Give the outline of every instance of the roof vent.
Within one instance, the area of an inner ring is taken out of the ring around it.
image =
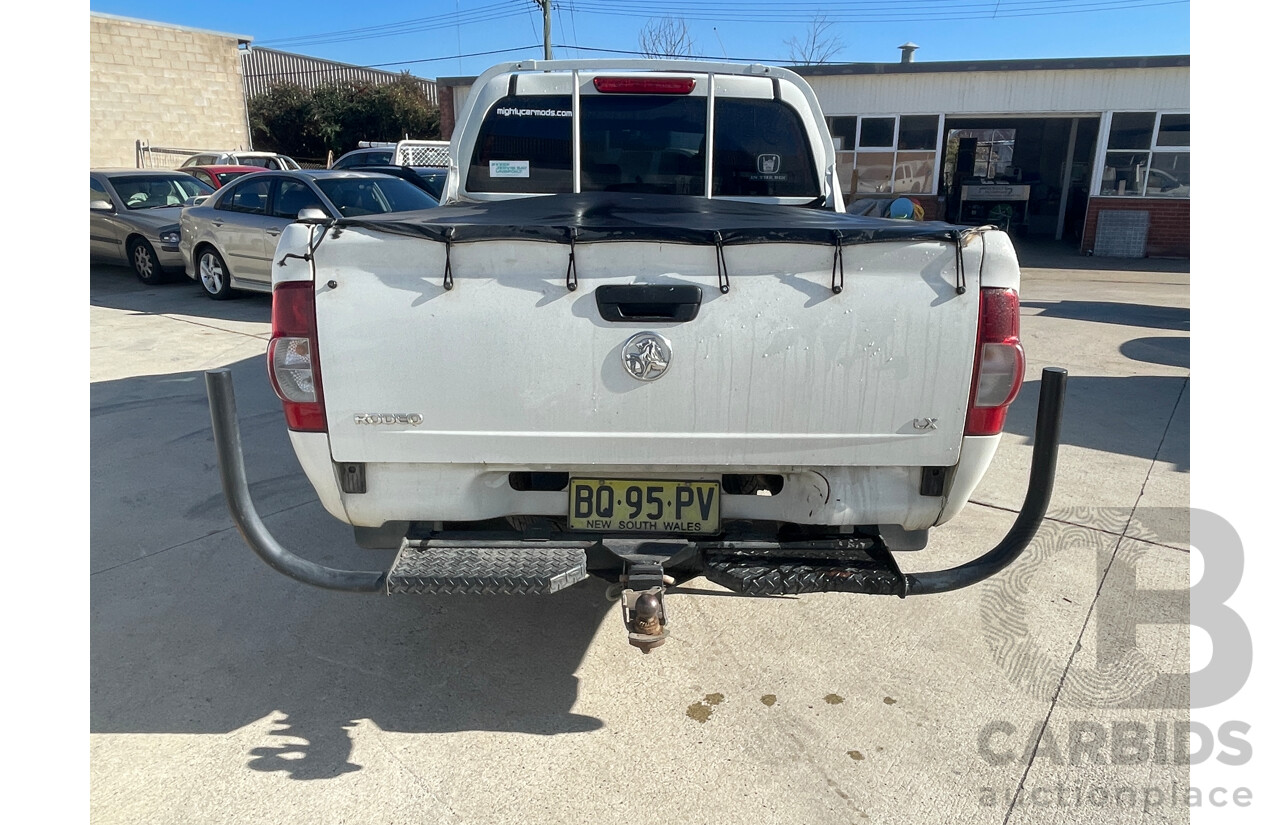
[[[912,42],[908,42],[898,47],[902,53],[900,62],[905,64],[914,62],[914,52],[920,47]]]

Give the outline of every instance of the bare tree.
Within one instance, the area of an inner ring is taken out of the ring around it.
[[[789,58],[794,64],[809,65],[827,62],[845,48],[846,44],[842,37],[834,31],[835,22],[828,19],[824,13],[820,13],[812,19],[803,39],[789,38],[784,42],[789,50]]]
[[[678,19],[667,17],[657,19],[650,19],[640,31],[638,36],[640,51],[648,58],[686,58],[693,55],[695,45],[686,21],[682,18]]]

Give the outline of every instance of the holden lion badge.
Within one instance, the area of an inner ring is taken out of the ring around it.
[[[630,338],[622,347],[622,358],[623,364],[628,373],[638,380],[651,381],[658,379],[667,371],[672,355],[670,342],[661,335],[651,332],[641,332]]]

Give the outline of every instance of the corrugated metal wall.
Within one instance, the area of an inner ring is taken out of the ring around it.
[[[255,47],[241,51],[241,56],[246,100],[265,92],[276,83],[295,83],[309,90],[330,83],[367,83],[378,85],[389,83],[404,75],[285,52]],[[425,90],[432,103],[438,103],[435,81],[409,76]]]

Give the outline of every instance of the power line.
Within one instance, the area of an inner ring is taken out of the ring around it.
[[[557,46],[579,52],[602,51],[620,54],[642,54],[638,52],[582,47],[576,33],[576,13],[616,17],[647,18],[665,16],[722,23],[728,20],[739,23],[809,23],[818,15],[833,23],[897,23],[972,20],[990,11],[992,17],[1007,18],[1091,14],[1190,4],[1188,0],[898,0],[797,0],[780,5],[776,0],[683,0],[677,4],[658,0],[563,0],[554,5],[564,32],[564,10],[569,12],[575,46]],[[455,28],[460,45],[460,26],[526,16],[538,37],[529,0],[504,0],[436,16],[415,18],[392,23],[260,41],[262,47],[314,46],[407,35],[440,29]],[[465,55],[377,64],[381,66],[405,65],[523,50],[503,49]],[[731,58],[704,56],[708,58],[776,63],[766,58]]]
[[[683,60],[700,60],[757,63],[780,65],[785,64],[789,65],[794,62],[789,58],[734,57],[726,56],[675,54],[663,54],[656,57]],[[651,56],[644,51],[600,48],[581,46],[572,47],[583,51],[645,57]],[[555,48],[569,48],[561,44],[553,44]],[[848,61],[829,61],[833,64],[845,63]]]
[[[855,10],[832,4],[786,4],[780,7],[776,0],[729,2],[722,0],[701,4],[692,3],[669,7],[649,4],[604,3],[587,0],[570,0],[569,9],[587,14],[606,14],[612,17],[652,18],[663,16],[722,23],[726,18],[738,23],[808,23],[820,14],[831,23],[892,23],[972,20],[990,9],[1000,19],[1084,14],[1133,10],[1160,6],[1187,5],[1189,0],[1029,0],[1016,4],[1008,1],[955,3],[939,9],[947,0],[940,0],[927,4],[904,2],[890,5],[870,6]]]
[[[532,12],[532,5],[526,3],[524,7],[525,11],[525,15],[531,27],[532,36],[536,39],[538,39],[539,35],[535,21]]]
[[[572,28],[574,42],[577,43],[581,42],[578,34],[576,30],[576,17],[572,5],[569,6],[570,20]]]
[[[561,32],[567,34],[566,26],[564,22],[564,15],[559,4],[554,4],[553,8],[559,20],[559,27]],[[574,40],[576,41],[576,36],[574,36]]]
[[[294,46],[349,42],[405,35],[476,23],[490,22],[517,16],[522,11],[508,2],[487,5],[468,10],[370,27],[341,30],[287,38],[279,38],[261,41],[264,46]]]
[[[385,67],[436,62],[514,52],[541,50],[541,43],[526,46],[430,58],[425,58],[385,63],[358,65],[352,64],[312,69],[303,69],[287,71],[245,73],[244,78],[287,77],[308,74],[335,74],[353,70],[370,69],[380,70]],[[428,83],[436,83],[433,79],[409,75],[412,80]]]
[[[759,9],[808,17],[817,12],[827,16],[906,11],[931,14],[962,11],[975,15],[991,8],[1030,10],[1047,7],[1063,8],[1103,6],[1139,6],[1147,0],[899,0],[828,0],[824,2],[805,2],[798,0],[781,4],[774,0],[693,0],[672,4],[634,0],[615,0],[611,3],[600,0],[565,0],[568,8],[602,7],[618,11],[641,12],[648,16],[687,16],[691,13],[729,14],[736,23],[735,13],[758,13]]]
[[[531,45],[456,55],[400,61],[389,63],[370,64],[368,68],[414,64],[492,55],[519,51],[540,50],[543,45],[539,43]]]

